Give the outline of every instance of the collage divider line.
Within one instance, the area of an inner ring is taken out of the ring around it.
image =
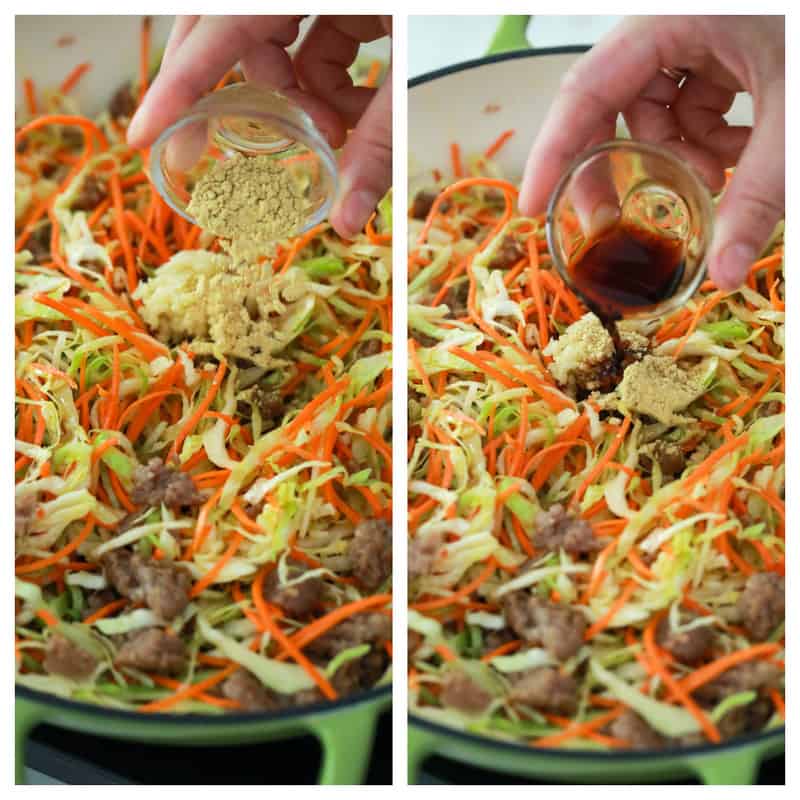
[[[393,785],[400,788],[407,785],[407,622],[407,510],[406,497],[407,475],[407,372],[407,245],[408,241],[407,98],[408,51],[407,42],[407,15],[400,13],[393,16],[392,60],[393,68],[393,285],[393,356],[392,360],[393,380],[392,406],[393,414],[393,526],[393,662],[392,666],[393,684],[392,696],[393,702]]]

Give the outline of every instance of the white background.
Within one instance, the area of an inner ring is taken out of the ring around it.
[[[394,153],[406,153],[406,97],[400,92],[405,81],[406,43],[411,76],[484,54],[496,25],[497,17],[462,18],[455,29],[453,18],[412,18],[409,22],[409,38],[405,36],[405,14],[430,10],[432,3],[372,1],[369,8],[346,1],[284,4],[259,2],[217,3],[208,2],[136,3],[118,2],[114,4],[84,1],[69,8],[60,3],[31,0],[5,5],[0,32],[6,57],[14,50],[12,13],[163,13],[168,12],[259,13],[283,11],[329,13],[395,12],[395,44]],[[350,799],[360,792],[373,798],[440,796],[434,787],[403,789],[405,681],[395,680],[395,753],[398,787],[330,787],[323,791],[311,786],[276,789],[276,797],[317,798],[322,794]],[[566,26],[563,18],[541,16],[532,21],[529,36],[537,47],[592,43],[611,23],[610,17],[573,17]],[[503,786],[504,796],[585,798],[588,792],[597,797],[672,798],[684,787],[582,787],[568,786]],[[643,2],[626,8],[641,13],[698,13],[719,12],[784,13],[789,4],[761,3],[687,3],[676,0],[669,5]],[[4,694],[5,725],[0,726],[0,780],[5,789],[11,786],[11,758],[13,751],[13,668],[9,643],[0,670],[0,685]],[[254,786],[220,787],[156,787],[158,795],[185,795],[193,798],[220,798],[220,792],[262,798],[271,790]],[[514,0],[504,0],[499,9],[508,12],[542,10],[578,12],[621,9],[560,0],[557,4],[526,2],[525,10]],[[741,798],[755,795],[776,797],[787,793],[780,787],[693,787],[704,798]],[[13,341],[10,335],[11,284],[5,279],[0,309],[7,326],[0,348],[4,376],[12,375]],[[793,188],[797,165],[793,147],[787,154],[787,252],[795,252]],[[789,437],[797,443],[798,430],[796,404],[791,398],[800,396],[800,369],[789,369],[787,428]],[[395,259],[395,330],[405,330],[402,284],[405,255],[398,246]],[[797,720],[797,635],[788,637],[788,678],[795,690],[788,693],[789,716]],[[0,185],[12,186],[12,125],[2,127],[3,156]],[[789,313],[787,323],[787,360],[797,365],[800,336],[796,313]],[[11,592],[5,591],[0,598],[2,642],[11,643]],[[6,120],[12,120],[15,83],[11,68],[1,83]],[[487,9],[487,4],[438,0],[436,10],[463,13]],[[790,724],[787,742],[787,781],[795,784],[797,740]],[[405,158],[396,157],[394,177],[397,206],[405,202]],[[788,529],[794,534],[798,529],[800,493],[790,491],[787,498]],[[87,793],[108,795],[105,787],[62,787],[61,798],[84,798]],[[787,450],[787,475],[800,475],[800,449],[796,445]],[[788,305],[792,310],[800,307],[799,280],[787,281]],[[8,444],[13,437],[12,416],[0,413],[0,438]],[[796,48],[787,47],[787,81],[796,85]],[[2,484],[2,507],[10,514],[10,460]],[[114,798],[139,798],[145,790],[140,787],[115,787]],[[31,797],[50,796],[53,790],[46,787],[16,788],[16,793]],[[10,577],[12,555],[8,527],[1,566]],[[486,788],[463,786],[455,790],[462,796],[486,797]],[[787,543],[789,562],[795,565],[798,557],[797,537],[791,534]],[[5,224],[3,231],[3,251],[10,255],[14,229]],[[786,626],[796,632],[797,608],[790,600]],[[404,581],[398,579],[395,594],[397,608],[403,608],[405,598]],[[397,487],[404,486],[403,459],[397,458],[394,480]],[[394,370],[398,387],[405,383],[405,366],[399,358]],[[396,547],[395,574],[404,574],[405,554]],[[405,219],[397,214],[396,242],[405,241]],[[792,116],[787,121],[789,142],[798,141]],[[397,391],[395,419],[399,429],[404,418]],[[13,383],[6,381],[5,409],[9,409]],[[11,194],[7,189],[3,211],[9,221]],[[395,650],[405,651],[404,637],[398,635]],[[265,769],[269,770],[269,744],[265,745]],[[398,612],[396,630],[400,633],[404,621]],[[796,593],[798,580],[790,580],[790,593]],[[798,37],[790,16],[788,33]],[[138,757],[135,744],[131,745],[131,758]],[[402,657],[395,673],[402,676]],[[398,336],[398,353],[402,352],[402,336]]]

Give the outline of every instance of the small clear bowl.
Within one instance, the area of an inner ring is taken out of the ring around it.
[[[338,188],[338,171],[334,153],[307,113],[286,97],[271,89],[239,82],[204,96],[177,121],[164,131],[152,147],[150,157],[150,174],[156,189],[173,210],[192,223],[198,224],[187,210],[191,198],[191,192],[198,179],[216,162],[240,154],[249,157],[267,155],[289,170],[306,205],[301,226],[291,236],[307,231],[327,218]]]
[[[630,307],[624,310],[623,316],[632,319],[652,319],[679,308],[693,295],[704,279],[706,268],[705,261],[713,230],[713,204],[708,188],[688,164],[661,147],[632,140],[620,139],[604,143],[581,154],[570,165],[551,196],[546,213],[546,233],[548,246],[556,268],[567,285],[575,289],[571,266],[576,263],[585,245],[619,222],[630,224],[663,237],[671,237],[682,241],[684,261],[682,273],[668,296],[655,305]]]

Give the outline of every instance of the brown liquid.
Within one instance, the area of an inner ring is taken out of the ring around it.
[[[628,222],[620,222],[586,244],[569,266],[575,288],[602,320],[617,319],[629,311],[655,305],[672,295],[680,284],[684,270],[684,246],[681,240],[648,231]]]

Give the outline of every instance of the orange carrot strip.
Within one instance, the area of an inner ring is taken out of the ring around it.
[[[53,614],[48,610],[44,608],[37,609],[36,615],[50,627],[55,627],[60,624],[60,620]]]
[[[237,662],[199,682],[189,685],[170,696],[138,706],[137,711],[148,713],[166,711],[183,701],[194,697],[224,680],[240,668]]]
[[[515,133],[515,129],[509,129],[500,134],[495,140],[484,152],[484,157],[488,159],[492,159]]]
[[[577,504],[580,501],[588,487],[593,484],[598,477],[613,459],[620,447],[631,425],[631,417],[626,416],[606,451],[592,469],[581,484],[573,497],[573,504]]]
[[[177,456],[184,441],[188,435],[190,435],[213,401],[219,389],[224,378],[227,366],[225,361],[222,361],[218,367],[208,391],[196,409],[180,430],[177,435],[170,450],[170,455]]]
[[[133,294],[138,284],[138,279],[135,260],[125,220],[125,212],[119,173],[113,173],[109,181],[109,186],[115,212],[114,217],[114,226],[123,251],[127,274],[127,286],[129,294]]]
[[[503,644],[491,651],[485,654],[481,657],[481,661],[485,663],[491,662],[495,657],[505,655],[516,651],[520,648],[522,644],[521,640],[513,640]]]
[[[420,611],[428,611],[445,607],[457,604],[459,600],[467,597],[478,588],[494,573],[497,568],[497,562],[494,557],[490,557],[485,567],[476,578],[463,586],[455,592],[444,597],[441,597],[434,600],[418,602],[410,605],[411,608]]]
[[[140,41],[139,87],[139,102],[141,103],[146,93],[148,87],[150,63],[151,35],[152,19],[148,14],[142,18]]]
[[[263,584],[268,568],[274,565],[268,564],[260,569],[252,585],[252,596],[255,607],[259,614],[264,627],[278,644],[282,646],[289,656],[306,671],[329,700],[337,700],[338,694],[330,683],[301,651],[293,641],[287,637],[280,627],[274,620],[263,595]]]
[[[537,747],[557,747],[572,739],[585,737],[589,734],[602,728],[610,722],[619,717],[625,711],[624,706],[620,705],[618,708],[600,715],[589,721],[569,724],[559,733],[542,737],[532,740],[531,744]]]
[[[97,463],[108,450],[114,447],[119,443],[117,437],[111,436],[93,449],[91,456],[91,462],[93,465]]]
[[[543,294],[541,289],[538,252],[534,237],[529,237],[527,241],[527,248],[529,260],[529,279],[531,290],[533,294],[536,307],[539,338],[539,347],[543,350],[549,342],[548,322],[545,310]]]
[[[349,384],[349,376],[345,376],[322,392],[303,408],[301,412],[285,427],[285,431],[287,438],[293,438],[313,417],[317,410],[333,397],[339,395]]]
[[[206,574],[193,585],[188,595],[193,598],[202,593],[206,588],[212,584],[224,567],[231,559],[235,554],[244,539],[243,535],[237,531],[234,531],[230,543],[217,562],[210,568]]]
[[[375,87],[380,76],[383,65],[381,61],[376,59],[371,62],[367,75],[364,82],[364,86],[371,88]]]
[[[626,604],[638,586],[635,580],[629,579],[624,585],[622,590],[618,596],[603,616],[594,622],[584,633],[584,639],[588,641],[607,628],[617,614]]]
[[[453,662],[458,660],[458,658],[454,652],[445,644],[442,643],[437,645],[433,648],[440,656],[445,662]]]
[[[23,79],[23,88],[26,100],[26,104],[30,115],[35,116],[38,112],[38,107],[36,97],[35,85],[32,79],[28,77]]]
[[[760,643],[724,655],[704,666],[696,670],[680,681],[680,687],[686,692],[690,693],[709,682],[736,665],[758,658],[767,658],[780,650],[781,646],[777,643]]]
[[[393,597],[389,594],[368,596],[336,608],[319,618],[309,623],[291,637],[292,644],[300,648],[304,647],[344,620],[356,614],[373,608],[391,603]],[[283,660],[289,655],[286,651],[277,656],[278,660]]]
[[[690,695],[690,691],[673,677],[661,659],[655,639],[655,629],[664,615],[663,612],[653,616],[645,628],[643,636],[644,649],[651,667],[660,678],[665,685],[696,719],[709,740],[718,744],[721,740],[719,732],[714,724],[699,707]]]
[[[128,600],[122,597],[121,599],[115,600],[103,606],[83,619],[83,624],[90,625],[99,620],[107,617],[128,605]]]
[[[79,64],[69,73],[60,86],[59,90],[61,94],[67,95],[77,84],[83,76],[91,67],[90,62],[84,62]]]
[[[20,575],[38,571],[57,563],[75,551],[88,537],[94,529],[94,519],[90,514],[84,526],[78,534],[70,543],[51,555],[47,557],[15,568],[15,574]]]

